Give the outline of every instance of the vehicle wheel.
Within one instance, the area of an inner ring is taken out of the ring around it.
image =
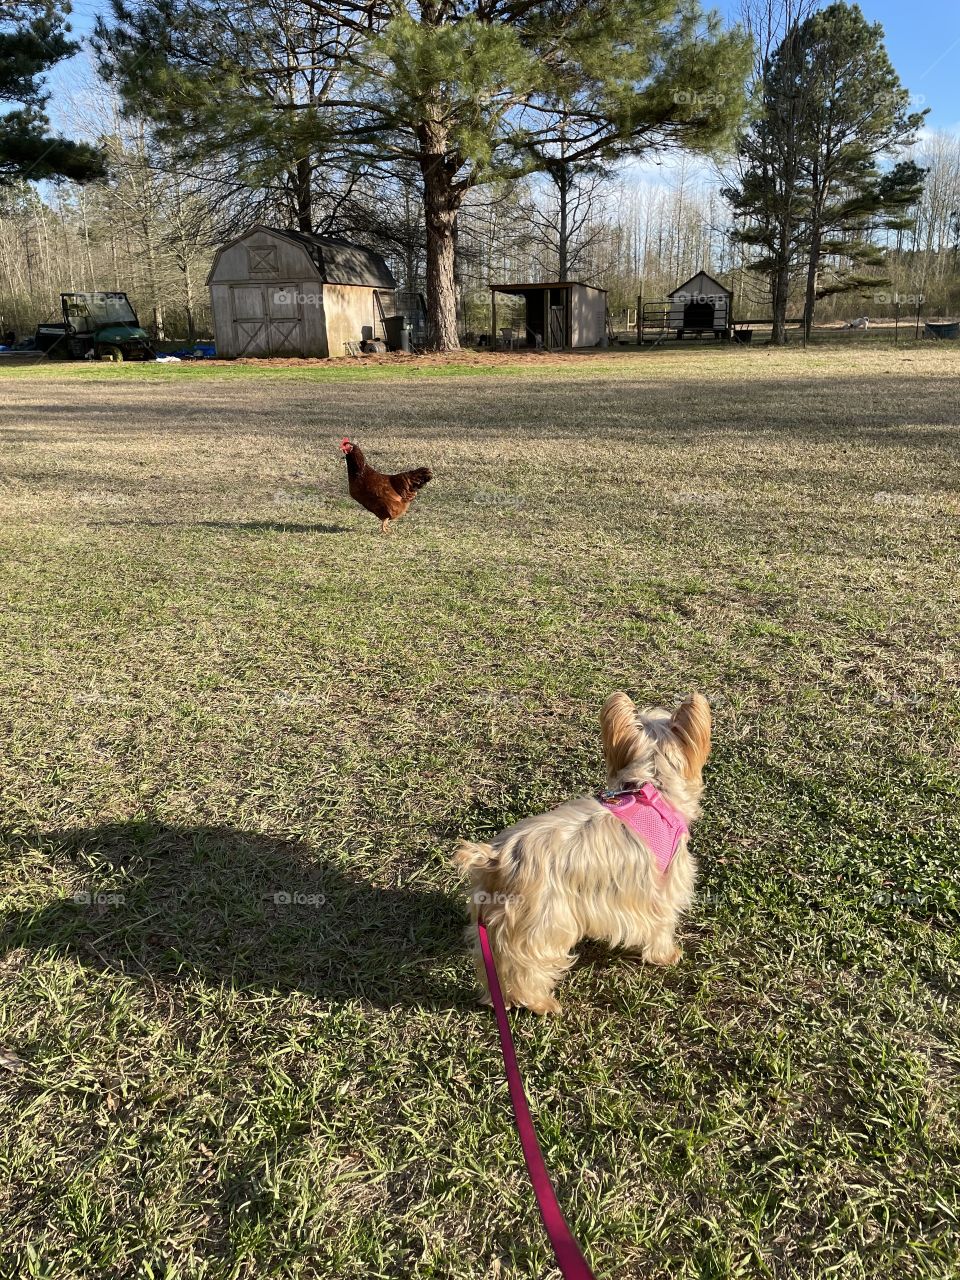
[[[122,350],[117,346],[110,344],[101,344],[97,350],[98,358],[102,361],[122,363],[124,358]]]

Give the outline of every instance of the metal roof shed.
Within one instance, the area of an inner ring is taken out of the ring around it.
[[[524,298],[524,331],[520,344],[533,347],[542,346],[547,350],[593,347],[601,344],[606,335],[607,290],[578,281],[502,284],[491,284],[492,346],[497,342],[497,294]]]
[[[208,277],[218,355],[228,358],[243,356],[343,356],[346,343],[358,343],[365,337],[384,337],[383,317],[393,313],[396,283],[383,258],[375,252],[340,239],[257,225],[218,250]]]

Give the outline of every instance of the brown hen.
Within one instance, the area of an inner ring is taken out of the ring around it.
[[[404,515],[419,490],[432,479],[432,471],[427,466],[391,475],[381,473],[368,464],[359,446],[344,437],[340,447],[346,461],[350,496],[381,520],[382,531],[386,533],[391,522]]]

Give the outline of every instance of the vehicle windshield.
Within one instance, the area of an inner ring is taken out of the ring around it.
[[[137,318],[125,293],[117,292],[63,294],[64,316],[78,333],[91,333],[107,325],[124,324],[137,326]]]

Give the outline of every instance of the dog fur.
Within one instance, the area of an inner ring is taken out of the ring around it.
[[[462,842],[453,860],[471,881],[469,938],[473,940],[475,965],[488,1004],[489,994],[476,936],[477,919],[486,925],[506,1005],[522,1005],[542,1014],[560,1011],[553,989],[575,960],[574,948],[585,937],[638,952],[647,963],[672,966],[681,956],[674,937],[678,917],[692,903],[696,869],[685,835],[666,873],[661,875],[653,855],[639,837],[590,794],[567,802],[545,814],[528,817],[500,834],[489,844]],[[599,717],[609,790],[634,791],[651,780],[666,801],[683,815],[689,827],[699,817],[703,766],[710,751],[711,717],[707,699],[695,692],[673,712],[658,707],[638,710],[626,692],[615,692],[606,699]]]

